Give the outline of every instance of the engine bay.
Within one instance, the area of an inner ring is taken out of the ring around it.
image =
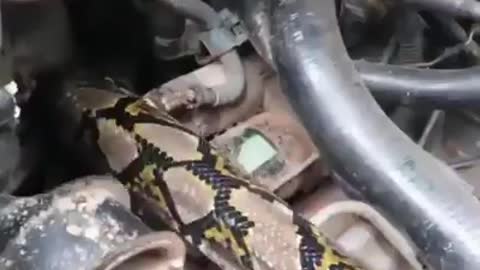
[[[480,270],[480,192],[480,120],[479,39],[480,3],[475,0],[235,0],[2,0],[0,7],[0,260],[0,270],[127,270],[233,269],[240,270]]]

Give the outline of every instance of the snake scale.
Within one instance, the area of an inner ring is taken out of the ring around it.
[[[89,87],[79,87],[68,92],[68,97],[82,115],[82,130],[88,130],[89,140],[97,146],[113,174],[131,191],[140,193],[149,199],[164,213],[168,223],[187,241],[209,257],[212,251],[208,247],[218,247],[237,261],[244,269],[255,270],[360,270],[336,251],[316,227],[295,213],[280,199],[268,191],[236,176],[229,170],[224,161],[206,141],[184,127],[166,113],[145,99]]]

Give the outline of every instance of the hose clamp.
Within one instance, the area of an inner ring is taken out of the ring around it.
[[[248,34],[239,18],[226,9],[219,12],[222,19],[222,27],[216,28],[209,31],[199,33],[198,37],[200,44],[200,49],[196,56],[196,59],[199,64],[204,65],[213,61],[248,40]]]

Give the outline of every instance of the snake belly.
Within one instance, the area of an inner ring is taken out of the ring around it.
[[[78,88],[69,92],[68,96],[83,115],[84,129],[88,129],[89,139],[96,144],[108,164],[111,171],[127,188],[153,201],[158,209],[164,213],[172,227],[195,247],[205,252],[205,245],[214,245],[219,247],[238,262],[244,269],[255,270],[359,270],[344,257],[336,252],[316,227],[295,213],[280,199],[271,193],[232,174],[223,160],[207,142],[184,127],[169,115],[145,100],[94,88]]]

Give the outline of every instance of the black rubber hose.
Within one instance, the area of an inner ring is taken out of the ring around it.
[[[455,70],[434,70],[404,67],[400,66],[371,63],[364,61],[357,61],[355,65],[365,83],[372,92],[379,100],[397,102],[404,105],[428,105],[434,107],[480,107],[480,65],[470,68]]]
[[[480,21],[480,3],[477,2],[477,0],[403,0],[399,2],[401,2],[409,4],[425,9],[442,12],[443,13],[461,17],[468,18],[475,20]]]
[[[383,67],[377,64],[358,61],[357,67],[366,84],[380,101],[383,99],[405,105],[419,104],[434,107],[448,107],[463,106],[472,107],[479,106],[480,94],[480,86],[479,82],[480,68],[474,68],[451,71],[430,70],[389,66]],[[226,1],[225,4],[239,15],[245,23],[252,42],[257,51],[273,69],[277,69],[273,60],[270,39],[270,19],[267,14],[270,0],[244,0],[237,2]],[[453,24],[460,42],[464,42],[468,39],[468,35],[457,22]],[[475,55],[478,47],[476,43],[471,43],[466,47]],[[396,80],[390,72],[395,72],[395,76],[400,75]],[[454,75],[446,79],[445,75]],[[449,84],[444,84],[447,79]],[[395,71],[407,71],[405,73]],[[447,0],[453,2],[455,0]]]
[[[335,0],[298,0],[294,1],[272,0],[272,35],[273,58],[276,63],[283,90],[317,146],[321,148],[333,165],[350,185],[361,194],[367,201],[381,210],[406,232],[421,251],[427,263],[437,270],[480,270],[480,204],[462,179],[451,169],[415,144],[390,121],[369,93],[348,56],[337,26]]]

